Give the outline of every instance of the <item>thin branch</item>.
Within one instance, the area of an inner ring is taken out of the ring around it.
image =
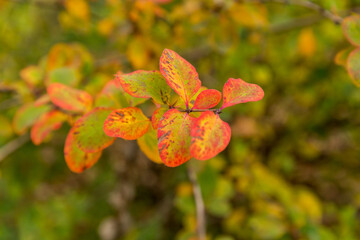
[[[188,175],[193,187],[193,192],[195,200],[196,208],[197,228],[198,240],[206,240],[206,225],[205,208],[200,186],[197,180],[196,174],[192,168],[192,166],[188,164]]]
[[[185,112],[189,113],[194,112],[202,112],[211,111],[217,114],[218,114],[222,113],[221,109],[187,109],[183,110],[178,110],[181,112]]]
[[[339,16],[324,8],[317,4],[307,0],[245,0],[242,2],[247,3],[278,3],[282,4],[291,5],[301,6],[316,11],[322,15],[323,16],[329,19],[336,24],[340,24],[342,22],[343,18]]]
[[[29,141],[29,135],[27,134],[20,136],[17,138],[7,143],[7,144],[0,148],[0,162],[23,145],[28,141]]]

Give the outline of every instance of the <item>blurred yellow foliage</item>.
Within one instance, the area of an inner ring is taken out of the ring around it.
[[[301,30],[299,35],[298,42],[298,53],[305,57],[311,57],[315,54],[317,47],[317,41],[313,31],[311,28],[308,28]]]

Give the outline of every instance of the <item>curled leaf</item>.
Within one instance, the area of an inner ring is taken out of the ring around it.
[[[258,101],[262,99],[264,95],[264,92],[261,87],[255,84],[251,84],[246,82],[241,79],[237,79],[229,78],[227,82],[225,84],[223,90],[223,105],[221,109],[241,103],[243,103],[253,101]]]
[[[231,129],[228,124],[220,119],[219,115],[215,114],[210,111],[206,111],[195,121],[193,126],[191,130],[191,142],[190,151],[192,156],[199,160],[206,160],[211,158],[215,156],[226,148],[230,141],[231,133]]]
[[[353,47],[349,47],[351,48],[347,48],[342,50],[337,53],[334,60],[337,65],[340,65],[346,67],[347,59],[350,53],[353,51]]]
[[[91,111],[80,118],[76,121],[73,127],[74,132],[73,133],[75,142],[82,151],[89,153],[97,152],[109,146],[114,142],[115,138],[110,137],[105,134],[103,130],[103,125],[107,117],[112,111],[112,109],[106,108],[96,108]]]
[[[137,139],[137,142],[142,152],[151,160],[156,163],[162,163],[162,161],[159,154],[157,142],[157,131],[152,128],[152,126],[150,126],[148,131],[141,137]]]
[[[191,108],[194,109],[206,109],[214,107],[220,102],[221,98],[221,94],[218,90],[212,89],[206,89],[199,94],[196,99],[193,107]]]
[[[160,60],[160,70],[162,74],[165,78],[168,84],[180,97],[184,99],[187,108],[189,106],[189,102],[191,98],[199,89],[201,85],[201,82],[198,77],[198,74],[193,66],[175,52],[169,49],[165,49],[162,54]]]
[[[134,140],[144,135],[147,131],[150,125],[150,121],[142,112],[139,108],[133,107],[126,108],[120,109],[112,111],[105,121],[103,129],[106,135],[113,137],[119,137],[123,138],[127,140]]]
[[[65,142],[64,153],[66,163],[70,170],[76,173],[80,173],[94,165],[97,162],[100,157],[102,153],[101,151],[90,153],[83,152],[78,146],[74,138],[74,128],[72,128],[68,134]]]
[[[40,117],[36,123],[33,126],[31,130],[31,138],[32,142],[36,145],[38,145],[44,141],[44,139],[50,135],[53,130],[56,130],[60,128],[63,122],[67,119],[67,115],[59,111],[55,110],[52,111],[47,113],[46,113]]]
[[[195,119],[186,113],[185,112],[181,112],[176,109],[170,109],[164,114],[159,123],[157,134],[158,140],[158,146],[161,158],[165,165],[171,167],[175,167],[180,165],[186,162],[191,159],[190,149],[191,139],[190,134],[193,123]]]
[[[65,110],[75,112],[85,112],[91,108],[92,102],[92,97],[86,92],[81,90],[75,89],[66,85],[58,83],[52,83],[47,89],[48,94],[52,102],[57,106]]]

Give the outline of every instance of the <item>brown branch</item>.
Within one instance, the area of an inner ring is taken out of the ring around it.
[[[188,110],[184,109],[186,110],[178,110],[181,112],[185,112],[189,113],[194,112],[202,112],[211,111],[217,114],[218,114],[222,113],[221,109],[186,109]]]
[[[29,135],[27,134],[20,136],[17,138],[7,143],[7,144],[0,148],[0,162],[6,158],[9,155],[15,151],[23,145],[28,141],[29,141]]]
[[[195,200],[196,209],[197,229],[198,240],[206,240],[206,224],[205,207],[204,202],[203,200],[200,186],[197,180],[196,174],[190,164],[188,164],[188,175],[193,187],[193,192]]]
[[[317,4],[307,0],[245,0],[242,2],[247,3],[277,3],[291,5],[301,6],[316,11],[322,15],[324,17],[329,19],[336,24],[340,24],[342,22],[343,18],[339,16],[324,8]]]

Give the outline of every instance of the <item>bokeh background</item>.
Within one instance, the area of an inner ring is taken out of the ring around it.
[[[340,26],[316,11],[289,3],[245,3],[233,0],[179,1],[101,0],[0,0],[0,239],[47,239],[126,239],[196,239],[196,221],[192,187],[186,172],[186,164],[193,164],[197,172],[205,203],[208,239],[224,240],[251,239],[351,240],[360,239],[360,150],[357,144],[360,139],[360,94],[344,68],[334,63],[335,54],[350,45],[345,38]],[[141,152],[135,141],[116,140],[110,148],[106,149],[98,163],[81,174],[72,173],[65,163],[63,153],[64,142],[71,125],[65,123],[46,143],[36,146],[30,141],[28,131],[17,133],[13,128],[13,117],[20,107],[33,101],[44,92],[44,82],[68,79],[79,82],[78,87],[95,95],[118,70],[125,73],[140,69],[158,69],[159,58],[164,47],[176,51],[195,66],[204,85],[221,90],[226,80],[231,77],[260,85],[265,91],[265,98],[259,102],[242,104],[226,109],[221,117],[232,127],[232,139],[226,150],[213,159],[203,162],[193,160],[177,168],[169,168],[151,161]],[[346,16],[356,12],[359,0],[318,0],[313,2],[339,16]],[[81,51],[80,63],[70,66],[60,62],[50,70],[43,68],[49,60],[61,58],[74,43]],[[22,70],[33,65],[35,74],[29,81]]]

